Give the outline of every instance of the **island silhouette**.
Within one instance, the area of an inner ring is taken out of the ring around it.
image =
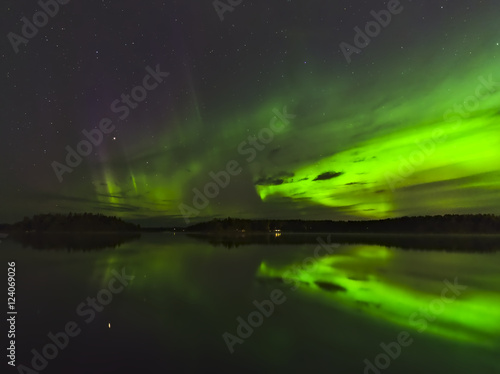
[[[0,225],[0,231],[10,239],[20,243],[25,247],[29,247],[37,249],[74,250],[95,250],[111,248],[115,248],[127,242],[140,238],[140,226],[126,222],[114,216],[106,216],[101,214],[83,213],[70,213],[66,215],[60,214],[38,214],[31,218],[25,217],[22,221],[12,224],[6,224]]]

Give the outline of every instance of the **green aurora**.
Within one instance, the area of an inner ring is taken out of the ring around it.
[[[323,88],[329,98],[306,118],[299,116],[262,151],[258,153],[255,161],[249,163],[237,153],[237,145],[247,138],[240,136],[248,128],[250,134],[256,134],[270,122],[273,106],[281,102],[300,108],[302,101],[299,96],[278,100],[240,121],[232,119],[221,133],[224,145],[210,148],[211,141],[207,140],[204,146],[191,139],[192,147],[199,151],[180,164],[168,151],[139,158],[148,160],[146,170],[132,161],[125,172],[112,167],[102,172],[102,182],[95,185],[100,202],[119,208],[122,202],[139,206],[152,214],[178,211],[179,202],[191,203],[193,187],[201,190],[210,179],[207,173],[223,170],[227,161],[237,159],[245,171],[235,182],[252,201],[257,194],[263,204],[282,206],[291,203],[299,212],[310,206],[325,206],[353,217],[382,218],[406,214],[458,211],[495,211],[500,174],[497,170],[500,162],[500,124],[497,110],[500,92],[488,90],[480,81],[489,79],[498,68],[489,62],[488,67],[462,72],[456,80],[443,78],[424,94],[419,81],[398,90],[403,81],[399,79],[391,97],[357,100],[340,119],[328,102],[338,102],[343,90]],[[238,214],[241,201],[234,207],[230,205],[235,189],[230,186],[203,214],[208,216],[221,213]],[[466,107],[474,109],[462,116],[453,108],[474,96],[479,86],[482,95]],[[258,178],[278,178],[285,172],[287,176],[280,185],[253,185]],[[328,180],[314,180],[317,176],[328,172],[341,174]],[[177,138],[170,132],[165,137],[166,149]],[[346,102],[339,105],[345,112],[350,104]],[[371,86],[382,86],[383,82],[370,82]],[[307,125],[307,132],[300,130]],[[315,144],[312,150],[307,144]],[[169,170],[167,174],[157,171]]]
[[[191,67],[170,71],[172,79],[181,79],[186,82],[181,105],[166,108],[159,114],[147,116],[145,104],[136,110],[127,123],[116,123],[117,129],[84,164],[60,184],[52,177],[39,179],[36,191],[26,187],[22,199],[14,198],[5,205],[16,204],[16,211],[37,212],[97,211],[146,224],[185,224],[179,204],[193,207],[194,189],[202,191],[211,180],[209,173],[223,171],[230,160],[236,160],[243,169],[208,205],[191,216],[191,221],[230,216],[246,218],[365,219],[411,215],[487,213],[500,214],[499,188],[500,184],[500,122],[498,112],[500,97],[500,40],[495,13],[485,9],[464,22],[458,20],[434,21],[433,39],[424,34],[414,35],[405,25],[406,12],[348,64],[336,48],[333,37],[297,26],[288,30],[293,37],[293,60],[279,65],[268,63],[265,74],[251,61],[240,61],[241,68],[256,73],[217,80],[217,95],[209,95]],[[276,110],[284,108],[295,117],[266,144],[249,163],[249,143],[241,153],[240,145],[269,126]],[[298,50],[307,50],[314,37],[332,48],[324,50],[324,57],[312,52],[310,58],[300,57]],[[323,175],[336,176],[329,179],[314,180]],[[255,56],[263,65],[267,56]]]
[[[193,112],[188,123],[180,120],[176,129],[165,132],[161,150],[125,151],[134,155],[125,171],[113,168],[102,173],[102,183],[95,186],[101,203],[119,207],[121,202],[138,206],[149,215],[179,214],[179,202],[192,206],[193,188],[200,190],[211,180],[208,173],[223,170],[227,162],[236,159],[244,171],[201,212],[199,216],[230,215],[253,217],[280,211],[279,216],[299,216],[375,218],[422,214],[489,212],[498,213],[498,187],[500,183],[500,123],[498,114],[500,71],[497,56],[500,50],[496,30],[487,30],[482,26],[482,43],[473,40],[447,45],[448,54],[436,53],[437,43],[430,49],[427,41],[407,52],[405,58],[390,60],[385,57],[369,56],[376,69],[339,76],[325,70],[318,74],[319,67],[296,77],[293,86],[271,87],[272,94],[247,108],[232,110],[217,119],[219,131],[205,132],[195,88],[192,92]],[[296,116],[284,131],[274,134],[273,140],[250,162],[237,151],[239,144],[268,126],[274,110],[283,106]],[[327,180],[313,180],[326,172],[340,175]],[[268,185],[256,185],[257,180],[270,180]],[[185,146],[179,149],[179,138]],[[373,49],[385,47],[373,45]]]

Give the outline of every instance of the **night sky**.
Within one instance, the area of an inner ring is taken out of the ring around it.
[[[389,4],[395,10],[385,27],[375,26],[372,13],[388,9],[387,1],[306,1],[290,0],[256,1],[246,0],[218,15],[212,1],[113,1],[107,0],[69,1],[47,20],[38,13],[38,33],[24,40],[22,16],[33,22],[33,15],[41,9],[37,2],[4,0],[2,4],[0,164],[0,222],[14,222],[37,213],[93,212],[114,215],[145,225],[183,224],[218,217],[328,219],[369,219],[416,215],[455,213],[500,213],[500,32],[498,28],[500,1],[401,0],[400,5]],[[86,155],[70,158],[73,168],[67,162],[68,147],[78,150]],[[373,35],[367,45],[363,37],[355,38],[355,28]],[[92,145],[82,131],[95,135]],[[212,183],[216,173],[223,188]],[[108,131],[100,141],[100,126]]]

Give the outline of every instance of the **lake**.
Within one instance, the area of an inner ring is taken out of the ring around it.
[[[500,373],[500,252],[452,252],[398,248],[372,243],[338,243],[326,234],[293,237],[276,243],[275,237],[285,238],[289,234],[281,233],[256,240],[230,241],[177,233],[147,233],[138,238],[95,250],[49,249],[6,239],[0,244],[5,280],[9,261],[15,261],[16,275],[15,364],[38,370],[19,372],[62,373],[205,373],[429,373]],[[3,341],[8,342],[8,326],[5,321]]]

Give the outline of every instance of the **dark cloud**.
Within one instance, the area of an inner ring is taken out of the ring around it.
[[[288,172],[282,172],[272,176],[262,177],[258,179],[255,183],[255,185],[271,186],[272,185],[280,185],[284,183],[288,183],[287,178],[292,178],[294,175],[294,173]]]
[[[273,185],[280,185],[284,183],[284,180],[280,178],[273,178],[269,177],[267,178],[262,178],[258,179],[255,183],[255,185],[262,185],[266,186]]]
[[[344,174],[343,172],[326,172],[324,173],[319,175],[312,181],[320,181],[332,179],[340,176]]]

